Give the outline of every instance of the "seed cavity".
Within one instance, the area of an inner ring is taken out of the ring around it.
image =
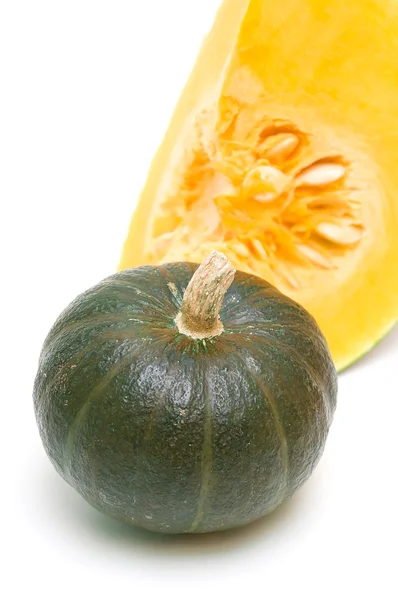
[[[346,157],[338,154],[334,150],[329,153],[315,151],[315,137],[302,130],[295,124],[285,120],[265,117],[258,121],[243,108],[238,112],[234,110],[217,125],[218,107],[202,111],[189,135],[189,156],[185,152],[178,165],[179,175],[173,183],[174,191],[159,203],[153,222],[153,229],[148,258],[157,263],[184,260],[201,262],[213,249],[225,253],[238,269],[258,274],[283,289],[301,289],[307,269],[332,270],[346,253],[354,252],[364,236],[360,205],[350,180],[350,164]],[[308,164],[308,157],[312,154],[313,161]]]

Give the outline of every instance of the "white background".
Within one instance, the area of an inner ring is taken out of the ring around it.
[[[398,330],[393,331],[375,350],[340,377],[339,405],[324,457],[310,481],[292,500],[268,518],[238,531],[202,536],[163,537],[132,529],[104,517],[90,507],[56,474],[43,451],[34,420],[31,393],[41,343],[55,317],[75,295],[115,270],[134,203],[145,178],[147,169],[218,4],[217,0],[90,1],[86,0],[3,0],[0,4],[0,88],[1,314],[1,547],[3,551],[0,593],[5,600],[17,598],[164,598],[235,597],[321,599],[398,598],[396,577],[398,522],[397,466],[398,396],[397,386]]]

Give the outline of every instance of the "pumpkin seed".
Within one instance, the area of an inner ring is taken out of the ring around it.
[[[251,245],[252,245],[259,258],[263,260],[267,260],[268,256],[266,251],[263,245],[259,239],[252,239],[251,241]]]
[[[300,143],[299,137],[292,133],[279,133],[268,137],[262,142],[257,150],[259,154],[261,154],[273,162],[281,163],[287,160],[297,149]]]
[[[342,164],[330,162],[319,162],[321,163],[316,163],[302,171],[296,176],[295,181],[296,186],[315,187],[325,187],[339,181],[346,175],[346,167]]]
[[[316,226],[315,230],[318,235],[329,241],[342,246],[349,246],[356,245],[360,240],[362,236],[362,232],[360,228],[356,226],[341,226],[337,224],[328,222],[323,222]]]
[[[329,259],[322,255],[322,254],[312,247],[304,244],[297,244],[297,248],[301,254],[307,258],[315,265],[325,269],[330,269],[334,267],[333,263]]]

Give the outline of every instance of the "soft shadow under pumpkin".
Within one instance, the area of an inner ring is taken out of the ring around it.
[[[88,522],[95,530],[95,535],[99,535],[107,541],[128,544],[138,544],[152,553],[177,555],[182,554],[199,554],[213,552],[215,553],[232,550],[268,537],[275,534],[278,529],[282,529],[294,519],[302,504],[300,498],[293,497],[270,514],[244,526],[222,531],[207,533],[180,534],[174,535],[157,533],[131,526],[107,517],[94,509],[88,516]]]
[[[83,529],[95,545],[102,544],[109,548],[117,548],[123,554],[134,548],[146,553],[164,558],[168,556],[214,554],[238,550],[277,536],[282,536],[290,529],[292,522],[299,520],[311,500],[309,492],[312,487],[310,482],[300,491],[270,514],[245,526],[218,532],[209,533],[172,535],[155,533],[129,525],[106,516],[89,505],[57,475],[53,473],[49,480],[48,469],[44,469],[41,475],[44,490],[50,485],[50,490],[42,495],[42,502],[45,502],[45,513],[58,519],[61,514],[68,529],[74,529],[76,536],[80,538]]]

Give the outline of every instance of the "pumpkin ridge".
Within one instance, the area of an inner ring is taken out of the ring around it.
[[[250,320],[246,320],[243,322],[229,325],[224,332],[232,335],[241,334],[247,335],[246,329],[249,328],[252,330],[260,325],[272,328],[284,330],[286,327],[286,325],[276,322],[271,318],[267,318],[261,319],[261,316],[254,315]],[[299,335],[303,335],[304,331],[303,326],[292,323],[289,326],[289,330],[293,331],[299,334]],[[272,336],[272,331],[268,334]]]
[[[248,334],[243,330],[242,325],[235,328],[233,326],[228,329],[227,333],[231,332],[232,336],[237,334],[245,336],[246,341],[250,341],[251,339],[258,338],[263,341],[268,345],[274,345],[284,352],[289,354],[293,354],[311,376],[311,378],[317,381],[319,380],[319,376],[314,368],[310,364],[305,357],[296,350],[293,346],[289,346],[272,335],[272,333],[267,333],[258,331]],[[271,321],[267,321],[263,324],[269,324],[273,326],[275,325],[284,328],[281,325],[272,323]],[[245,327],[251,323],[245,323]],[[257,325],[260,321],[256,321]]]
[[[113,281],[113,287],[107,287],[106,292],[113,292],[116,298],[123,301],[125,309],[131,309],[137,301],[139,305],[143,304],[139,301],[144,298],[150,301],[151,305],[151,313],[158,313],[163,319],[168,317],[167,311],[164,307],[164,303],[158,297],[144,292],[141,287],[133,283],[134,282],[130,279],[126,281],[121,277],[125,271],[121,271],[118,275],[120,279]],[[104,296],[104,300],[112,299],[112,295],[108,296]]]
[[[76,331],[78,329],[78,325],[75,323],[70,323],[55,333],[53,337],[52,332],[46,340],[46,353],[44,353],[42,357],[45,361],[46,357],[46,354],[51,354],[52,350],[52,345],[59,342],[59,338],[64,332],[69,333]],[[81,356],[84,356],[86,349],[92,346],[94,342],[99,340],[102,335],[108,333],[112,328],[112,324],[106,328],[93,337],[87,345],[75,354],[72,354],[69,360],[76,359]],[[103,339],[106,339],[105,335]]]
[[[153,314],[156,310],[162,317],[167,319],[169,316],[167,311],[167,307],[165,310],[163,300],[168,297],[166,293],[162,301],[155,295],[145,293],[140,286],[134,285],[132,281],[125,283],[123,279],[123,288],[126,290],[131,290],[132,292],[136,291],[135,298],[132,297],[128,294],[118,291],[118,296],[123,299],[130,303],[134,300],[139,299],[145,298],[151,302],[151,311]],[[156,270],[160,270],[158,266]]]
[[[258,333],[251,334],[249,338],[245,336],[247,341],[256,338],[263,340],[269,345],[273,345],[289,355],[294,356],[298,363],[302,365],[305,370],[320,391],[322,388],[318,373],[310,364],[305,357],[301,354],[292,346],[288,346],[284,343],[271,336],[257,332]],[[327,416],[328,423],[329,421],[330,423],[333,410],[333,408],[326,399],[323,393],[321,393]],[[241,336],[246,334],[241,332]]]
[[[144,448],[150,443],[154,427],[157,417],[159,417],[161,411],[163,407],[163,402],[166,396],[167,390],[166,388],[159,396],[155,405],[151,411],[149,416],[146,433],[142,443],[142,448]]]
[[[282,467],[283,478],[282,485],[282,491],[279,497],[276,499],[274,507],[278,506],[283,500],[285,498],[287,489],[290,469],[289,468],[289,458],[287,442],[284,428],[277,408],[275,399],[270,389],[253,370],[243,356],[239,354],[237,354],[255,383],[262,390],[264,399],[267,400],[273,417],[276,432],[280,441],[280,452]],[[273,508],[272,506],[267,512],[271,512]]]
[[[161,319],[168,320],[169,316],[167,309],[165,310],[161,308],[162,301],[155,297],[140,291],[139,294],[139,299],[144,298],[148,300],[151,305],[151,320],[154,321]],[[140,302],[140,307],[143,308],[146,306]],[[128,300],[126,296],[124,300]]]
[[[197,511],[194,519],[188,532],[193,533],[198,529],[205,515],[206,502],[208,497],[213,466],[212,437],[212,410],[209,392],[209,388],[206,371],[207,370],[203,369],[204,381],[203,389],[205,413],[204,420],[204,433],[202,451],[202,469],[198,503]]]
[[[106,318],[100,313],[96,315],[88,315],[77,321],[72,320],[64,325],[61,324],[59,329],[54,328],[54,331],[51,331],[47,338],[46,343],[52,343],[56,340],[59,335],[77,328],[81,326],[89,325],[93,325],[103,323],[108,323],[110,327],[102,331],[107,331],[112,328],[112,325],[120,323],[120,318],[118,318],[120,314],[123,314],[123,311],[118,312],[114,314],[114,318]]]
[[[102,331],[80,350],[70,356],[67,362],[63,363],[63,368],[60,368],[54,376],[52,380],[50,389],[58,385],[59,379],[63,377],[65,368],[72,363],[80,363],[86,356],[91,349],[97,344],[103,342],[108,342],[112,340],[114,331],[111,326]],[[130,325],[124,329],[122,328],[115,331],[122,334],[125,330],[131,334],[132,328]],[[126,336],[125,339],[134,339],[134,337]],[[54,340],[50,341],[50,349],[52,344]]]
[[[162,406],[161,402],[164,400],[166,393],[165,390],[158,399],[155,406],[154,406],[149,415],[147,430],[143,442],[143,447],[150,441],[150,438],[155,421],[156,417],[158,416]],[[164,353],[168,348],[174,344],[174,337],[162,348],[161,352]]]
[[[146,433],[142,442],[140,446],[137,451],[138,452],[146,449],[147,445],[150,443],[152,430],[155,423],[156,418],[159,414],[163,407],[162,401],[164,400],[166,395],[166,390],[161,395],[153,408],[150,413]],[[96,483],[98,468],[98,463],[94,460],[94,467],[91,474],[91,482],[94,488],[96,487]],[[166,352],[169,347],[173,345],[174,339],[173,337],[166,345],[160,349],[161,354],[162,353]],[[127,519],[123,519],[126,524],[131,524],[131,520]],[[135,353],[132,358],[133,361],[136,354]]]
[[[86,356],[95,345],[102,341],[103,342],[109,341],[113,338],[110,336],[102,336],[102,334],[109,334],[110,328],[107,328],[97,336],[96,336],[80,350],[72,354],[69,358],[67,362],[63,363],[62,368],[59,368],[57,372],[52,379],[51,384],[49,387],[50,390],[58,385],[59,381],[62,377],[64,372],[64,368],[72,363],[80,363]],[[52,342],[50,342],[50,347],[46,350],[51,359],[51,346]],[[43,360],[44,364],[46,359],[44,354]]]
[[[110,370],[105,378],[96,386],[91,391],[86,400],[77,413],[69,429],[64,449],[67,459],[65,467],[65,472],[71,477],[71,468],[73,456],[73,447],[77,438],[78,432],[85,420],[86,420],[92,405],[93,398],[100,392],[105,390],[112,381],[126,365],[129,361],[131,362],[137,355],[142,354],[142,350],[139,346],[134,348],[134,352],[129,352]]]

